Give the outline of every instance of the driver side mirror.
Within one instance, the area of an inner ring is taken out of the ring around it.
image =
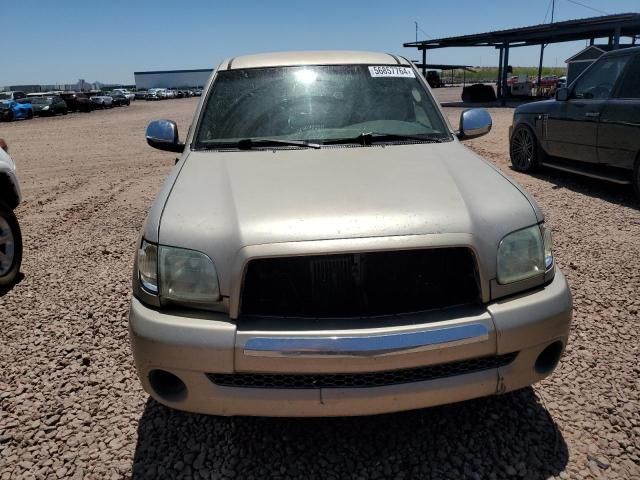
[[[564,87],[557,90],[556,95],[555,97],[557,101],[567,101],[569,97],[569,89]]]
[[[488,111],[483,108],[472,108],[463,111],[460,117],[460,123],[457,135],[460,140],[474,138],[484,135],[490,132],[492,127],[492,120]]]
[[[185,147],[184,143],[179,143],[178,129],[176,123],[170,120],[157,120],[151,122],[148,126],[145,134],[147,143],[152,147],[161,150],[178,153],[182,153]]]

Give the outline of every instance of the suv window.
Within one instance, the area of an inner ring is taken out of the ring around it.
[[[623,71],[630,57],[628,56],[616,56],[597,61],[578,81],[573,92],[573,98],[584,99],[605,99],[609,98],[620,75]]]
[[[632,99],[640,99],[640,55],[636,55],[631,61],[627,69],[621,82],[621,85],[615,98]]]

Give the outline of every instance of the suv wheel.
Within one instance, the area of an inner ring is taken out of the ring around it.
[[[11,209],[7,207],[4,203],[0,202],[0,288],[9,287],[14,283],[19,272],[22,259],[22,240],[20,228],[14,213]]]
[[[521,172],[532,172],[539,168],[540,162],[545,153],[540,146],[533,131],[527,126],[522,125],[517,127],[512,136],[510,144],[510,158],[514,169]]]

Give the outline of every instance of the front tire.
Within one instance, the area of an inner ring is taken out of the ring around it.
[[[7,288],[14,284],[20,269],[22,258],[22,239],[20,227],[13,211],[0,201],[0,288]]]
[[[533,172],[539,169],[541,161],[545,155],[533,131],[527,126],[521,125],[515,128],[510,141],[510,157],[513,168],[517,171],[522,172]]]
[[[29,110],[26,117],[28,120],[33,119],[34,115],[32,110]]]

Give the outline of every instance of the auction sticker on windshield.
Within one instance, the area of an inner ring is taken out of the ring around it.
[[[415,78],[415,76],[412,68],[408,67],[396,66],[368,66],[371,77],[398,77]]]

